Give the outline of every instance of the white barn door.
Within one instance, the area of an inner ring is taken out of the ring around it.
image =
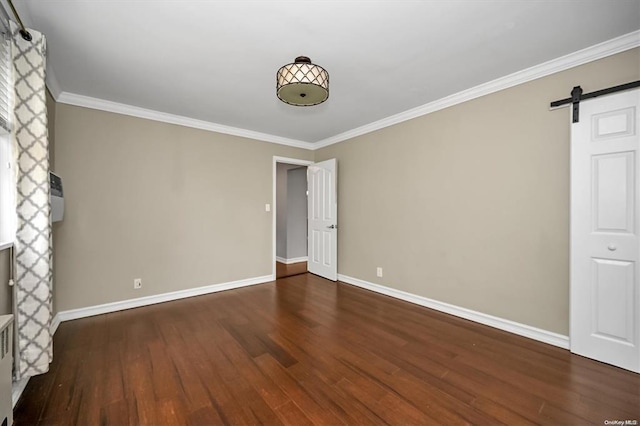
[[[571,352],[640,373],[640,291],[638,266],[640,251],[639,227],[640,223],[640,179],[638,122],[640,107],[640,90],[634,90],[597,98],[580,103],[580,121],[571,126],[571,321]]]
[[[308,271],[333,281],[337,281],[337,168],[335,159],[331,159],[308,166]]]

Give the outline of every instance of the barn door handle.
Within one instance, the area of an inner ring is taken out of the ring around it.
[[[613,251],[614,251],[618,248],[615,245],[611,244],[607,246],[608,250]]]

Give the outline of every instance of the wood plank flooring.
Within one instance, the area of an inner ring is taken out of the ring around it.
[[[282,263],[280,262],[276,262],[276,278],[282,278],[295,275],[307,273],[307,262],[300,262],[289,264]]]
[[[570,354],[568,351],[396,300],[341,283],[333,283],[307,273],[265,284],[62,323],[54,338],[54,360],[49,373],[31,379],[15,410],[15,425],[148,425],[279,424],[302,425],[373,424],[416,425],[431,424],[526,425],[530,424],[603,425],[605,420],[640,420],[640,375]]]

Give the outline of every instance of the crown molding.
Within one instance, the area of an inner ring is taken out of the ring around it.
[[[640,31],[636,31],[543,63],[482,84],[426,104],[380,120],[322,140],[313,144],[313,150],[318,149],[378,130],[447,108],[480,97],[537,79],[603,58],[640,46]]]
[[[635,31],[627,34],[581,50],[508,75],[420,106],[316,142],[308,142],[224,125],[124,104],[62,91],[51,68],[47,77],[47,86],[57,102],[116,113],[225,134],[305,149],[312,151],[388,127],[493,93],[603,58],[640,46],[640,31]]]
[[[187,117],[105,100],[66,92],[61,92],[56,99],[56,102],[77,106],[110,112],[167,123],[219,133],[242,137],[256,140],[307,149],[313,149],[311,143],[239,128],[219,124]]]

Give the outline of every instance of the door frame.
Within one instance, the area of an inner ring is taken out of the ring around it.
[[[272,212],[272,279],[275,280],[276,274],[276,243],[277,237],[276,232],[277,204],[276,206],[277,178],[277,164],[279,163],[304,166],[311,166],[315,161],[276,156],[273,156],[272,171],[272,206],[271,210]]]

